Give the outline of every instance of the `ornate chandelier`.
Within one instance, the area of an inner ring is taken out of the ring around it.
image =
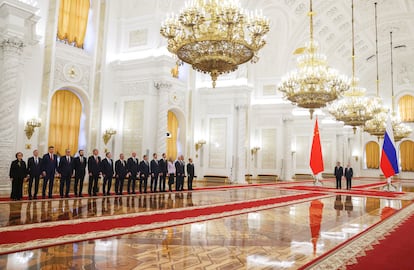
[[[297,69],[291,72],[284,77],[278,87],[278,90],[284,93],[284,97],[295,105],[304,108],[309,109],[311,120],[315,109],[324,107],[329,103],[341,96],[350,86],[349,81],[345,76],[341,75],[335,70],[328,67],[325,55],[318,53],[318,46],[313,37],[313,19],[312,0],[310,0],[310,10],[308,14],[310,18],[310,40],[306,45],[306,47],[302,48],[303,52],[297,59]]]
[[[213,89],[216,85],[216,81],[219,75],[235,71],[239,65],[245,63],[250,60],[253,64],[258,61],[258,51],[266,44],[265,37],[269,30],[269,20],[258,11],[249,13],[240,7],[238,0],[194,0],[186,3],[185,8],[177,15],[172,15],[167,18],[162,25],[160,31],[161,35],[168,39],[168,50],[172,53],[177,56],[180,61],[190,64],[195,70],[206,74],[211,74]]]
[[[354,1],[352,0],[352,75],[351,86],[349,90],[345,92],[343,98],[333,103],[329,108],[329,112],[335,117],[337,121],[341,121],[345,124],[353,127],[354,135],[356,132],[356,128],[359,126],[364,126],[365,122],[373,118],[372,111],[373,106],[369,99],[364,96],[366,91],[363,87],[358,87],[358,78],[355,77],[355,52],[354,25]]]

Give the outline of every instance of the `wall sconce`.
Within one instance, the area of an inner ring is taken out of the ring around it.
[[[106,129],[103,135],[103,139],[105,146],[108,143],[112,136],[116,134],[116,130],[115,130],[111,128],[110,129]]]
[[[24,130],[26,134],[27,139],[30,139],[32,136],[34,132],[36,127],[40,127],[41,125],[41,120],[36,118],[32,118],[26,122],[25,130]]]
[[[196,142],[195,145],[196,152],[198,152],[205,143],[206,145],[206,141],[204,140],[200,140]]]
[[[251,154],[254,155],[260,150],[260,147],[256,146],[251,149]]]
[[[358,158],[359,159],[357,154],[356,156],[355,154],[354,158],[356,162],[358,162]]]

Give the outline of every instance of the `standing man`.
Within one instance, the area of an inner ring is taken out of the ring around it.
[[[74,159],[75,180],[74,187],[74,192],[75,196],[83,197],[82,192],[84,179],[85,177],[85,171],[87,163],[86,157],[84,157],[84,150],[79,150],[79,156]]]
[[[183,189],[185,173],[185,168],[184,159],[183,155],[182,155],[178,157],[175,163],[176,173],[176,191],[182,191]]]
[[[120,159],[115,162],[115,175],[116,179],[115,186],[115,193],[118,195],[122,195],[123,191],[124,180],[127,176],[128,178],[128,170],[126,161],[124,159],[124,155],[122,152],[120,155]]]
[[[341,189],[341,184],[342,178],[344,174],[343,173],[343,168],[344,167],[340,166],[340,162],[338,161],[336,166],[334,170],[334,174],[336,178],[336,189]]]
[[[353,173],[353,170],[349,163],[348,163],[346,168],[345,169],[344,175],[346,179],[347,190],[350,190],[351,189]]]
[[[150,172],[149,164],[147,155],[144,155],[142,160],[139,165],[140,180],[140,184],[139,189],[141,194],[143,189],[145,194],[146,192],[147,194],[147,182]]]
[[[188,190],[193,190],[192,185],[193,180],[194,176],[194,165],[191,158],[189,158],[189,163],[187,165],[187,180]]]
[[[73,159],[70,155],[71,150],[67,149],[65,151],[65,156],[61,157],[59,162],[58,171],[61,176],[60,183],[60,190],[59,188],[60,193],[60,197],[63,198],[64,196],[69,199],[70,181],[74,171],[74,166]],[[65,187],[65,194],[63,192]]]
[[[136,152],[132,152],[130,158],[128,158],[127,163],[127,167],[129,175],[128,181],[128,185],[127,190],[128,194],[131,194],[131,190],[132,190],[132,194],[135,194],[135,188],[136,180],[138,175],[139,169],[139,165],[138,158],[136,158]]]
[[[160,176],[159,181],[160,179],[159,187],[159,191],[161,192],[165,192],[166,190],[165,186],[166,184],[166,177],[168,173],[168,163],[166,159],[166,155],[167,154],[163,153],[161,158],[158,163],[160,170]]]
[[[157,186],[160,169],[157,158],[157,154],[155,153],[153,153],[153,161],[152,159],[150,164],[151,180],[151,192],[156,192],[156,188]]]
[[[33,156],[28,159],[28,169],[29,179],[28,190],[29,200],[33,199],[37,199],[37,197],[39,186],[40,176],[42,173],[42,166],[41,168],[42,159],[37,155],[39,154],[37,149],[33,151]],[[32,198],[32,190],[33,180],[35,181],[34,195]]]
[[[109,197],[112,183],[112,179],[114,174],[114,166],[112,158],[111,160],[112,154],[109,152],[106,153],[106,158],[103,159],[101,163],[101,170],[103,177],[103,196],[108,195]],[[106,188],[107,185],[107,190]]]
[[[58,168],[57,156],[54,152],[54,146],[49,146],[48,149],[48,153],[43,156],[42,161],[42,170],[43,180],[42,195],[42,199],[44,199],[46,195],[46,188],[49,183],[48,190],[48,198],[52,198],[54,179],[56,172],[57,166]]]
[[[93,150],[93,155],[91,155],[88,159],[88,170],[89,174],[88,187],[88,192],[89,196],[96,196],[98,191],[98,182],[99,176],[101,173],[101,160],[100,156],[98,156],[99,152],[97,148]]]

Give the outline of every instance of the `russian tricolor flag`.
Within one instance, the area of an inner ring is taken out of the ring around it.
[[[396,149],[394,141],[393,131],[390,114],[388,115],[386,128],[381,156],[380,167],[385,177],[388,178],[399,173],[399,169]]]

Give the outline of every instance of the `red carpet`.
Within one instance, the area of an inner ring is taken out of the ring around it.
[[[215,206],[209,206],[202,208],[192,208],[176,211],[170,211],[162,213],[147,214],[131,217],[115,217],[110,219],[95,221],[88,221],[86,218],[85,222],[72,224],[55,225],[43,227],[6,231],[0,232],[0,245],[16,245],[20,243],[27,243],[31,241],[52,238],[52,239],[65,236],[72,235],[77,236],[91,232],[108,231],[121,228],[128,228],[133,226],[160,223],[159,227],[163,227],[162,222],[177,220],[177,224],[180,224],[179,220],[189,218],[193,218],[201,216],[206,216],[203,220],[215,218],[207,216],[211,215],[238,210],[244,210],[261,206],[272,205],[292,201],[310,199],[324,195],[319,193],[308,193],[275,198],[245,202],[241,202],[230,204]],[[4,251],[0,246],[0,255],[11,251]],[[71,241],[66,239],[64,242],[72,242],[79,241],[79,239]],[[135,231],[128,231],[129,234],[141,230],[139,229]],[[117,235],[116,231],[113,235],[106,235],[111,236]],[[41,248],[41,244],[35,246]],[[55,245],[59,243],[56,239]],[[87,238],[82,238],[82,240],[87,240]],[[234,214],[229,213],[229,216]]]
[[[337,194],[363,196],[373,196],[377,197],[396,198],[401,195],[402,195],[406,194],[403,192],[394,192],[375,190],[365,190],[359,189],[347,190],[343,189],[341,190],[333,188],[324,187],[310,186],[293,186],[291,187],[286,187],[286,189],[317,192],[331,192]]]
[[[411,215],[408,219],[392,232],[384,240],[380,240],[379,244],[375,245],[372,250],[365,251],[367,255],[357,258],[358,263],[351,265],[346,268],[352,270],[381,269],[387,270],[392,269],[413,269],[413,265],[412,258],[414,250],[414,215]]]

